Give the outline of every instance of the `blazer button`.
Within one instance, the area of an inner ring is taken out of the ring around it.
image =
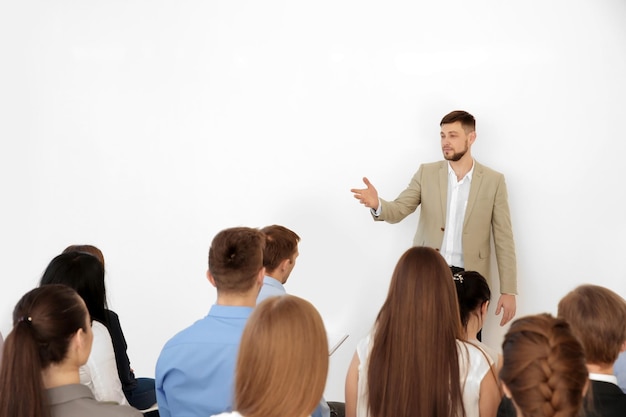
[[[441,227],[441,230],[442,232],[446,230],[445,229],[444,227]]]
[[[435,248],[435,249],[438,253],[440,250],[439,248]]]

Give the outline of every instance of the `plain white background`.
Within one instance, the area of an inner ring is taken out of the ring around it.
[[[343,401],[343,379],[356,342],[368,331],[385,296],[393,265],[412,241],[418,214],[396,225],[375,223],[349,192],[367,175],[385,199],[393,199],[407,184],[420,163],[441,159],[438,120],[451,110],[464,109],[476,115],[478,137],[472,151],[477,160],[506,174],[519,264],[518,316],[545,311],[555,313],[558,300],[578,283],[594,282],[626,295],[623,165],[626,148],[624,121],[626,112],[626,3],[621,0],[439,1],[435,2],[346,0],[296,1],[0,1],[0,176],[2,199],[0,218],[0,329],[5,336],[11,330],[11,311],[18,298],[36,285],[48,262],[69,244],[91,243],[104,250],[110,307],[120,315],[136,375],[151,376],[161,347],[172,335],[206,314],[216,294],[205,278],[208,248],[213,235],[226,227],[283,224],[302,236],[299,261],[286,288],[316,304],[331,334],[350,333],[350,337],[332,357],[326,399]],[[497,347],[504,333],[491,313],[484,340]]]

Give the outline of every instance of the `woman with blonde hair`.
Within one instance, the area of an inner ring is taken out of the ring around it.
[[[513,322],[505,337],[503,344],[503,364],[499,374],[507,397],[511,398],[518,417],[575,417],[579,415],[583,404],[583,399],[588,383],[588,374],[583,347],[573,334],[567,322],[562,319],[555,318],[548,314],[542,314],[520,318]]]
[[[34,289],[23,296],[17,304],[13,312],[13,328],[5,340],[3,362],[0,368],[0,417],[68,417],[79,416],[102,417],[142,417],[141,413],[132,407],[98,402],[89,388],[80,383],[79,368],[87,362],[93,342],[90,316],[83,300],[73,289],[65,285],[51,284]]]
[[[436,250],[426,247],[413,247],[406,251],[399,260],[392,275],[388,295],[379,313],[371,333],[359,342],[346,378],[346,417],[422,416],[455,417],[494,417],[500,400],[499,389],[488,358],[479,348],[464,341],[457,298],[450,269],[443,258]]]
[[[322,398],[327,376],[329,359],[327,337],[323,322],[315,307],[307,301],[291,295],[268,298],[258,305],[250,317],[243,332],[238,354],[235,377],[234,412],[221,414],[218,416],[271,417],[303,417],[311,415]]]

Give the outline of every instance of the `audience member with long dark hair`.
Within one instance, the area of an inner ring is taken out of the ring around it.
[[[51,284],[64,284],[74,289],[83,299],[93,321],[93,327],[94,341],[92,351],[86,364],[81,367],[81,382],[91,388],[97,400],[102,401],[112,401],[119,404],[128,404],[122,388],[116,365],[115,356],[111,337],[105,323],[107,323],[106,304],[106,294],[104,282],[104,268],[98,259],[91,254],[79,252],[71,252],[58,255],[51,261],[42,276],[40,286]]]
[[[98,402],[89,388],[80,383],[79,368],[86,363],[90,354],[93,338],[89,313],[81,297],[72,289],[64,285],[45,285],[29,292],[20,299],[13,312],[13,328],[5,340],[3,364],[0,368],[0,416],[5,417],[126,417],[141,417],[141,413],[132,407]]]
[[[543,314],[520,318],[513,322],[505,337],[503,344],[503,364],[499,374],[507,397],[511,398],[517,417],[577,417],[581,411],[586,387],[588,383],[588,375],[583,347],[572,332],[568,323],[562,319],[555,318],[548,314]]]
[[[490,356],[494,363],[497,370],[502,362],[501,355],[497,350],[487,345],[478,339],[478,334],[482,329],[489,305],[491,296],[491,292],[488,284],[486,280],[479,272],[473,271],[462,271],[453,275],[453,277],[456,288],[459,304],[461,324],[464,330],[466,339],[472,343],[478,346]]]
[[[130,360],[127,353],[127,343],[120,323],[119,316],[113,311],[108,309],[105,290],[104,305],[104,310],[106,319],[103,323],[107,328],[110,334],[112,340],[118,374],[124,394],[131,405],[141,410],[147,409],[156,404],[155,382],[154,378],[137,378],[130,364]],[[87,244],[81,245],[70,245],[62,253],[79,252],[89,253],[97,258],[105,269],[105,262],[103,254],[101,250],[95,246]],[[151,417],[157,417],[159,412],[153,411]]]
[[[237,361],[235,377],[234,412],[222,413],[220,417],[232,416],[242,417],[309,417],[318,405],[325,387],[329,362],[327,337],[322,319],[316,309],[307,301],[291,295],[269,297],[257,306],[248,321],[242,335]]]
[[[379,313],[371,334],[359,342],[346,378],[346,417],[381,417],[385,416],[494,417],[500,398],[499,388],[488,356],[477,347],[464,341],[457,298],[449,266],[436,250],[426,247],[413,247],[406,251],[398,261],[392,276],[388,295]]]

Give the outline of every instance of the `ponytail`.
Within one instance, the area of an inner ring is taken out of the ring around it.
[[[0,416],[7,417],[48,417],[49,413],[41,376],[42,370],[38,343],[35,339],[33,321],[23,320],[17,322],[11,332],[7,337],[4,344],[3,361],[0,371]]]
[[[87,329],[87,311],[79,295],[73,290],[65,285],[51,284],[37,288],[24,295],[15,308],[13,314],[13,329],[5,340],[2,365],[0,369],[0,417],[50,417],[47,395],[43,385],[42,372],[52,364],[60,363],[66,358],[71,338],[79,328]]]

